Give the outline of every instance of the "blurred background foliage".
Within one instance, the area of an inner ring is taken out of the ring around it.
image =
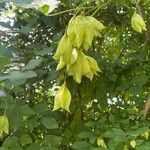
[[[0,0],[0,21],[1,31],[6,33],[0,37],[0,111],[2,115],[5,111],[10,124],[10,134],[5,136],[1,140],[1,150],[102,150],[130,150],[134,149],[141,150],[150,150],[149,134],[150,130],[149,115],[145,121],[140,121],[144,104],[150,93],[150,36],[149,32],[150,16],[150,0],[140,0],[137,6],[136,1],[128,0],[65,0],[61,1],[58,8],[48,15],[32,8],[26,9],[22,7],[28,4],[32,1],[18,0]],[[67,77],[67,85],[72,94],[72,102],[70,108],[71,112],[70,114],[65,111],[52,111],[55,92],[64,79],[64,70],[57,72],[55,71],[57,63],[52,57],[71,17],[76,14],[92,15],[103,23],[106,27],[101,36],[93,41],[91,49],[87,54],[95,58],[101,69],[99,76],[95,76],[92,82],[84,76],[82,79],[82,83],[78,84],[73,81],[72,77]],[[139,10],[139,6],[147,25],[148,31],[141,34],[134,31],[131,27],[131,18],[135,10]]]

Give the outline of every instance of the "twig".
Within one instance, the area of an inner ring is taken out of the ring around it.
[[[107,4],[106,2],[105,5],[102,5],[98,7],[92,15],[93,16],[104,6],[106,6],[111,3],[112,0],[108,0]]]
[[[72,8],[74,9],[71,9],[63,11],[60,12],[47,15],[47,16],[51,16],[50,17],[59,15],[69,12],[75,11],[76,9],[77,8]],[[90,7],[83,7],[79,10],[84,9],[89,9],[94,7],[92,6],[88,6]]]
[[[143,111],[143,115],[141,116],[140,120],[143,121],[147,118],[148,112],[150,108],[150,96],[149,96],[145,103]],[[147,31],[145,33],[145,41],[143,45],[142,50],[145,50],[148,43],[150,39],[149,36],[149,32],[150,34],[149,30],[149,26],[147,24]],[[142,11],[140,6],[139,5],[139,4],[137,0],[135,0],[136,7],[140,15],[144,18],[145,18],[144,15],[145,17],[144,11]]]
[[[149,38],[149,27],[147,24],[147,31],[145,33],[145,41],[143,45],[142,50],[146,50],[145,49],[150,39]],[[141,18],[145,18],[144,15],[145,17],[144,11],[142,11],[140,6],[139,5],[138,1],[136,0],[135,0],[136,8],[141,16],[143,17]],[[147,22],[147,21],[146,20],[146,22]]]

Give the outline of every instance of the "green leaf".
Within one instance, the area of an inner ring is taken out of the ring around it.
[[[149,150],[150,148],[150,142],[146,142],[144,143],[140,146],[135,149],[137,150]]]
[[[100,148],[90,148],[90,150],[109,150],[107,148],[103,148],[99,147]]]
[[[48,13],[50,6],[48,5],[44,5],[39,9],[46,14],[48,14]]]
[[[24,146],[32,143],[32,140],[29,134],[25,134],[20,137],[20,142],[22,146]]]
[[[19,139],[17,137],[13,136],[14,137],[8,137],[4,142],[2,146],[3,149],[4,147],[4,150],[11,150],[9,149],[16,150],[22,150],[22,149],[19,144],[18,141],[19,143]]]
[[[42,60],[43,59],[33,59],[29,61],[22,69],[23,71],[26,70],[31,70],[35,68],[41,64]]]
[[[89,121],[84,124],[84,125],[88,127],[92,127],[95,126],[95,122],[93,121]]]
[[[80,133],[79,132],[78,137],[85,139],[89,139],[91,143],[95,143],[93,142],[95,141],[97,137],[96,138],[95,134],[91,133],[93,132],[84,131]]]
[[[23,116],[30,116],[35,114],[35,111],[34,113],[33,108],[32,110],[29,106],[25,105],[26,106],[15,106],[17,107],[13,109],[16,109],[17,113],[21,114]]]
[[[12,110],[8,112],[8,116],[10,124],[10,125],[13,129],[17,129],[22,126],[24,122],[23,121],[23,117],[26,116],[31,116],[35,114],[35,112],[29,107],[24,104],[26,106],[21,105],[23,106],[20,106],[16,105]]]
[[[38,127],[38,122],[39,124],[38,119],[38,117],[35,117],[34,115],[34,117],[29,120],[28,119],[27,125],[28,129],[32,132],[34,129]]]
[[[84,141],[78,141],[74,143],[73,144],[71,147],[76,150],[89,150],[90,148],[90,144],[88,142]]]
[[[47,109],[47,103],[42,101],[42,102],[35,105],[33,109],[37,114],[44,114]]]
[[[7,48],[0,43],[0,56],[12,57],[12,51]]]
[[[58,77],[58,73],[54,70],[52,70],[48,73],[48,77],[47,80],[51,81],[56,79]]]
[[[60,137],[53,135],[49,135],[45,136],[45,138],[43,139],[43,143],[44,147],[55,147],[55,148],[59,146],[61,142],[62,139]]]
[[[138,95],[142,93],[143,92],[143,88],[142,87],[137,85],[138,86],[133,86],[129,88],[129,91],[134,95]]]
[[[31,26],[29,25],[28,25],[21,27],[22,28],[18,31],[24,34],[29,34],[32,30]]]
[[[124,132],[125,131],[120,130],[122,129],[113,128],[109,130],[104,133],[104,136],[108,138],[113,139],[116,141],[120,142],[121,141],[122,142],[127,140],[126,135]]]
[[[37,55],[41,56],[48,55],[52,55],[52,53],[54,50],[54,49],[50,47],[51,48],[45,48],[42,50],[37,51],[36,54]]]
[[[142,127],[139,127],[134,130],[132,130],[129,134],[131,137],[136,138],[138,136],[139,136],[145,132],[150,132],[150,129],[146,126]]]
[[[8,117],[10,125],[10,127],[14,129],[18,129],[19,127],[23,125],[23,116],[15,112],[15,110],[13,111],[8,112]]]
[[[40,148],[40,144],[36,143],[32,143],[34,144],[29,145],[26,150],[42,150]]]
[[[11,61],[9,57],[0,56],[0,69],[1,69],[5,66],[9,64]]]
[[[30,70],[26,71],[22,71],[24,72],[17,71],[13,71],[9,73],[5,74],[1,74],[0,77],[0,81],[6,80],[7,79],[11,81],[13,85],[14,83],[15,87],[16,85],[20,85],[25,83],[27,79],[32,78],[37,76],[35,72],[33,71],[28,71]]]
[[[124,146],[124,144],[121,140],[120,138],[120,142],[116,141],[115,142],[112,138],[110,141],[109,139],[108,145],[109,149],[112,150],[123,150]]]
[[[44,126],[48,129],[57,129],[58,127],[57,123],[55,119],[50,117],[42,117],[41,122],[43,125]]]
[[[140,85],[141,86],[147,83],[149,78],[147,75],[143,74],[141,74],[134,76],[132,79],[132,83],[139,86]]]
[[[129,7],[131,2],[132,1],[128,0],[124,1],[120,0],[116,0],[116,1],[118,4],[128,8],[131,8]]]

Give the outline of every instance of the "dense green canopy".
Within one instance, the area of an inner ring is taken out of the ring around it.
[[[105,150],[150,150],[149,134],[150,130],[149,114],[143,111],[145,102],[148,98],[150,94],[150,4],[150,0],[62,0],[59,2],[55,0],[33,0],[0,0],[0,102],[0,128],[1,146],[0,150]],[[59,49],[64,51],[56,58],[53,57],[63,35],[69,36],[74,31],[77,38],[70,40],[71,44],[71,49],[76,48],[74,52],[79,54],[75,54],[70,64],[70,55],[65,55],[67,45],[62,43]],[[84,19],[88,18],[87,16],[93,17],[103,25],[103,29],[99,30],[95,26],[95,31],[92,23],[87,22],[83,25],[78,19],[75,24],[74,29],[69,29],[68,23],[72,17],[76,17]],[[64,62],[63,67],[58,65],[61,58]],[[79,55],[81,59],[79,64],[74,65],[75,60],[79,60]],[[60,99],[60,103],[54,106],[55,101]],[[92,65],[89,69],[85,63]],[[137,13],[141,17],[134,18]],[[84,41],[92,40],[89,43]],[[62,88],[58,91],[60,85]],[[146,109],[150,107],[146,105]],[[72,65],[70,70],[69,65]],[[72,70],[73,65],[75,66]]]

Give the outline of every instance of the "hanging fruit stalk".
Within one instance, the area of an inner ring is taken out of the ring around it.
[[[84,50],[88,51],[92,44],[94,38],[100,36],[100,32],[105,28],[103,24],[102,23],[91,16],[86,16],[78,15],[80,16],[73,17],[70,21],[66,32],[60,41],[58,45],[58,47],[55,54],[53,58],[57,61],[59,61],[59,62],[56,69],[57,71],[61,69],[66,67],[66,68],[68,75],[72,76],[74,80],[78,83],[81,83],[82,76],[84,76],[92,80],[94,75],[98,75],[97,74],[100,70],[96,61],[96,60],[89,56],[87,56],[83,53],[83,49]],[[57,93],[54,101],[54,110],[56,110],[60,108],[67,110],[69,113],[69,107],[71,100],[71,95],[69,91],[66,86],[65,82],[60,88]]]

